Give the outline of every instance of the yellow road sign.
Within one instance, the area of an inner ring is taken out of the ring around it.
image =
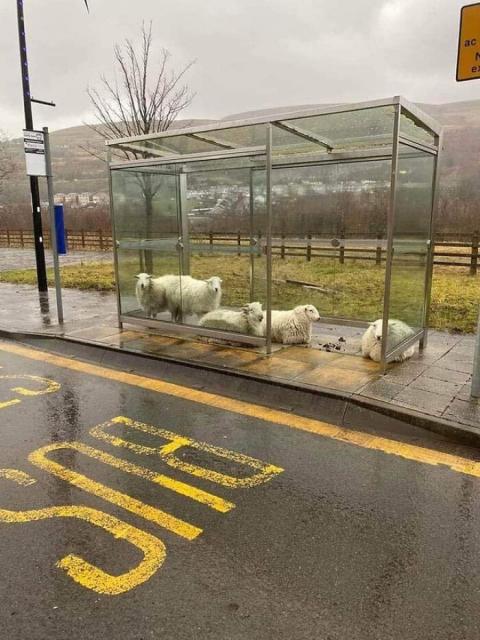
[[[461,10],[460,25],[456,79],[460,82],[480,78],[480,3],[463,6]]]

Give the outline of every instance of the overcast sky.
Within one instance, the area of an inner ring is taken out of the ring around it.
[[[247,110],[285,105],[364,100],[401,94],[411,100],[436,103],[480,98],[480,82],[455,83],[455,73],[459,12],[464,0],[90,0],[90,14],[86,13],[82,0],[24,0],[28,43],[32,96],[57,102],[57,109],[34,106],[36,127],[47,125],[52,129],[75,125],[92,118],[86,90],[87,85],[96,86],[100,73],[111,74],[114,43],[138,36],[142,20],[152,20],[155,41],[168,49],[179,66],[195,58],[197,62],[187,78],[197,94],[187,116],[215,118]],[[23,123],[15,2],[0,0],[0,83],[0,128],[14,136],[20,135]]]

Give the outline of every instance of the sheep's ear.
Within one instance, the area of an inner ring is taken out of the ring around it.
[[[244,305],[240,310],[243,316],[248,316],[250,308],[249,305]]]
[[[141,277],[139,275],[135,275],[135,278],[138,279]]]

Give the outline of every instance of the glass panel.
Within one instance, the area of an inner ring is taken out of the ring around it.
[[[429,154],[400,145],[394,231],[389,316],[389,328],[387,344],[387,355],[405,339],[420,331],[423,325],[425,298],[425,283],[429,249],[434,167],[435,158]]]
[[[400,135],[404,135],[417,141],[433,145],[434,143],[434,134],[427,129],[419,120],[411,115],[402,108],[400,119]]]
[[[250,167],[232,167],[232,160],[216,161],[211,170],[195,171],[198,163],[191,163],[185,167],[187,174],[187,205],[190,273],[194,278],[207,279],[216,276],[222,279],[222,291],[221,308],[238,309],[247,303],[257,301],[266,307],[266,264],[263,249],[265,234],[265,212],[266,194],[265,169],[256,169],[253,162]],[[192,315],[184,318],[185,323],[197,324],[200,319]],[[229,330],[227,326],[215,327],[209,323],[210,328]],[[265,165],[265,157],[255,160]]]
[[[137,281],[141,288],[141,282],[135,277],[140,273],[146,273],[155,277],[168,274],[176,275],[180,274],[180,256],[178,248],[179,228],[177,197],[177,177],[170,168],[155,167],[147,169],[124,169],[112,171],[112,191],[115,231],[118,244],[117,254],[118,258],[120,302],[121,313],[144,317],[156,316],[162,319],[170,319],[164,303],[160,304],[158,296],[150,295],[146,291],[137,289]],[[150,303],[153,297],[155,304]]]
[[[370,321],[382,317],[385,272],[386,226],[389,196],[391,161],[375,161],[316,165],[273,169],[273,308],[289,308],[301,304],[312,304],[317,307],[321,316]]]
[[[285,121],[305,130],[331,141],[335,148],[354,148],[358,147],[391,144],[393,136],[394,112],[394,106],[386,106],[339,113],[322,115]]]

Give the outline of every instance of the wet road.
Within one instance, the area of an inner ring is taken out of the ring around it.
[[[425,438],[412,444],[385,437],[342,430],[316,420],[152,378],[0,341],[0,481],[2,489],[0,507],[1,637],[10,640],[65,640],[115,638],[123,640],[215,638],[228,640],[266,638],[293,640],[479,639],[478,611],[480,602],[480,463],[473,461],[474,451]],[[192,370],[192,385],[198,384],[199,373]]]

